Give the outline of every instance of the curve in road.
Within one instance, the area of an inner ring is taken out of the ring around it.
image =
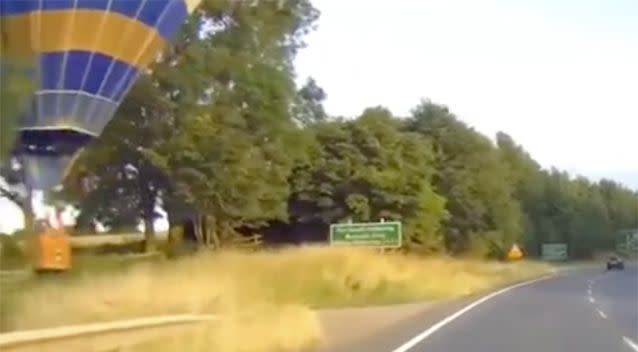
[[[511,287],[483,297],[435,324],[428,327],[421,333],[399,345],[393,352],[450,352],[501,352],[507,351],[530,352],[568,352],[572,351],[593,352],[638,352],[638,267],[629,265],[624,272],[605,272],[601,270],[593,270],[573,272],[549,279]]]

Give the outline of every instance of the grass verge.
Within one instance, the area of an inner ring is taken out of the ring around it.
[[[196,256],[180,260],[139,263],[118,271],[96,273],[86,270],[78,274],[57,279],[31,281],[19,290],[13,290],[2,297],[3,330],[16,330],[164,314],[202,313],[223,315],[223,321],[203,326],[185,336],[172,337],[144,347],[148,351],[177,350],[172,346],[184,351],[214,350],[219,351],[303,351],[313,346],[321,337],[320,327],[313,309],[325,307],[354,306],[396,303],[427,299],[449,298],[478,292],[513,281],[536,276],[551,270],[548,265],[528,262],[502,263],[444,257],[421,257],[399,254],[381,254],[372,250],[344,248],[304,247],[254,253],[233,251]]]

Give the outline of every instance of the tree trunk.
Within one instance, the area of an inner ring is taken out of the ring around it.
[[[11,201],[21,209],[23,213],[24,219],[24,227],[25,233],[30,234],[33,230],[35,223],[35,215],[32,208],[32,196],[31,191],[27,192],[27,196],[23,198],[16,193],[12,192],[11,191],[0,186],[0,197],[5,197]]]
[[[36,235],[34,232],[35,222],[35,214],[33,211],[32,207],[30,205],[30,201],[25,201],[22,207],[21,206],[24,217],[24,229],[25,233],[29,236]]]
[[[156,250],[155,228],[154,225],[155,216],[156,196],[156,192],[149,188],[144,184],[140,184],[141,197],[143,210],[142,210],[144,225],[144,250],[147,254]]]
[[[175,216],[174,212],[170,211],[167,206],[168,230],[168,245],[171,250],[174,250],[182,244],[183,240],[183,232],[181,224]]]
[[[221,242],[219,236],[219,227],[214,216],[206,216],[207,222],[208,233],[208,237],[209,245],[212,245],[214,249],[218,250],[221,249]]]
[[[204,226],[202,219],[202,216],[197,212],[193,215],[192,222],[193,220],[193,226],[198,246],[206,246]]]
[[[155,234],[154,223],[154,217],[147,214],[144,218],[144,249],[147,254],[156,250]]]

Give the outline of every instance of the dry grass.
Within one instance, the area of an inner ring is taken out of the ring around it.
[[[141,233],[131,233],[129,234],[107,234],[93,235],[71,236],[70,240],[72,247],[77,248],[90,247],[94,247],[102,245],[118,245],[142,241],[144,240],[144,235]]]
[[[358,249],[307,247],[255,253],[225,252],[213,255],[202,255],[173,262],[137,264],[123,273],[75,276],[71,281],[39,282],[20,292],[8,306],[12,308],[3,319],[10,329],[23,329],[171,313],[210,313],[223,315],[224,321],[200,328],[200,332],[161,342],[163,347],[179,344],[179,350],[188,351],[210,350],[221,351],[299,351],[310,347],[320,339],[320,327],[313,308],[332,306],[352,306],[393,303],[458,296],[483,290],[511,281],[547,272],[551,268],[543,264],[522,262],[510,264],[436,257],[426,258],[396,254],[380,254],[374,251]],[[150,346],[149,351],[159,350],[158,346]]]
[[[125,233],[123,234],[110,234],[88,235],[71,236],[70,240],[72,248],[88,248],[109,245],[120,245],[144,241],[144,233]],[[156,240],[162,241],[167,239],[167,233],[156,233]]]
[[[315,312],[311,311],[306,307],[291,305],[282,306],[263,305],[249,307],[223,321],[203,324],[184,334],[171,336],[138,346],[135,351],[152,352],[167,352],[182,351],[191,352],[208,351],[259,352],[272,351],[276,352],[291,351],[299,352],[312,350],[321,338],[321,328]]]

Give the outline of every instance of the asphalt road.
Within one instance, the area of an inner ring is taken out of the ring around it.
[[[434,310],[424,312],[385,331],[346,347],[350,351],[389,352],[541,352],[638,352],[638,266],[630,265],[623,271],[605,272],[603,268],[592,270],[578,270],[562,274],[556,277],[511,289],[475,304],[479,297],[450,302]],[[463,309],[473,303],[472,309]]]

